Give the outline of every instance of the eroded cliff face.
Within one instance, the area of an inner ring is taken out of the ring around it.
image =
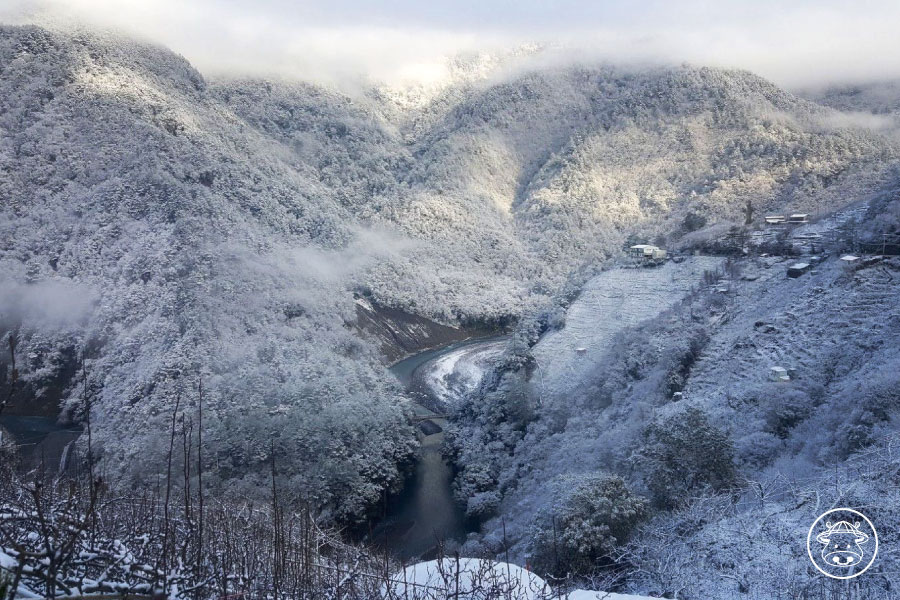
[[[362,337],[376,342],[385,364],[392,364],[418,352],[471,338],[489,334],[496,331],[487,327],[448,326],[429,319],[394,308],[383,306],[368,300],[360,298],[356,302],[356,322],[354,326]]]

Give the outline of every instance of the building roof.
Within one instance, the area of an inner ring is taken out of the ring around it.
[[[859,256],[849,255],[850,254],[840,257],[840,260],[844,261],[851,262],[858,260],[859,260]]]
[[[808,213],[795,213],[790,215],[791,218],[803,218],[808,217]]]
[[[809,267],[810,265],[809,263],[801,262],[800,263],[796,263],[787,267],[790,269],[804,269]]]

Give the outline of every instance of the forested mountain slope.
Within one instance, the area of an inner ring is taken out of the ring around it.
[[[900,138],[900,81],[894,80],[845,85],[836,85],[823,88],[802,91],[801,95],[819,104],[842,111],[834,115],[831,120],[835,125],[842,126],[854,125],[866,127],[896,140]]]
[[[355,307],[345,279],[379,251],[354,250],[361,242],[352,217],[322,181],[295,167],[278,143],[259,134],[210,98],[205,81],[183,59],[163,50],[87,36],[64,37],[34,28],[3,29],[0,63],[5,93],[0,101],[3,131],[3,269],[6,331],[21,322],[20,364],[26,384],[67,359],[64,349],[94,348],[87,365],[95,439],[111,473],[143,477],[160,471],[175,403],[196,421],[197,383],[202,373],[207,392],[204,429],[217,477],[239,492],[241,478],[253,487],[266,476],[258,471],[274,447],[295,490],[344,514],[356,514],[397,480],[397,464],[409,455],[414,439],[402,413],[397,385],[382,370],[377,354],[344,325],[355,318]],[[66,409],[81,418],[81,386],[73,382]],[[86,307],[72,301],[87,294],[96,300]],[[59,318],[51,324],[45,314],[51,308]]]
[[[892,143],[863,129],[833,127],[827,117],[835,112],[789,95],[751,74],[689,67],[630,70],[607,67],[535,67],[460,79],[428,100],[400,107],[387,88],[352,96],[304,82],[207,81],[182,58],[164,49],[91,32],[58,33],[34,27],[3,27],[0,31],[0,264],[3,332],[19,331],[20,388],[40,394],[53,374],[72,367],[84,348],[95,439],[111,474],[141,477],[160,472],[175,403],[196,421],[197,383],[203,373],[208,476],[236,490],[260,485],[272,447],[283,460],[282,475],[292,490],[344,516],[359,514],[393,484],[414,443],[397,384],[385,371],[375,346],[354,333],[357,297],[450,323],[507,322],[543,303],[561,288],[573,270],[617,253],[628,234],[680,236],[688,211],[704,216],[711,225],[738,220],[748,199],[758,210],[840,205],[856,192],[878,186],[882,172],[896,157]],[[81,419],[83,389],[76,376],[62,392],[67,413]]]
[[[784,276],[792,258],[757,258],[708,267],[706,282],[671,305],[647,298],[661,313],[636,323],[627,310],[605,299],[628,270],[597,275],[568,310],[564,327],[546,334],[529,350],[514,344],[503,368],[461,408],[451,435],[451,453],[462,471],[456,482],[472,516],[488,517],[481,535],[472,537],[467,553],[507,551],[513,556],[529,557],[539,569],[553,571],[547,528],[558,527],[559,551],[574,559],[612,555],[632,565],[636,591],[660,595],[678,587],[704,597],[723,597],[738,586],[772,598],[808,584],[802,542],[813,519],[829,506],[862,506],[880,523],[882,539],[896,539],[896,488],[890,448],[897,440],[900,264],[896,257],[876,258],[850,268],[834,255],[798,279]],[[643,526],[603,533],[603,518],[621,524],[638,501],[644,498]],[[898,573],[896,560],[886,556],[880,568],[889,580]],[[594,490],[595,515],[577,495],[582,488]],[[751,523],[759,534],[740,541],[731,535]],[[771,367],[790,369],[790,381],[772,380]],[[879,581],[871,581],[870,597],[890,597]],[[670,284],[667,271],[655,270],[660,293]],[[585,337],[598,338],[580,354],[571,351]],[[611,494],[608,477],[621,477],[622,488]],[[623,323],[611,338],[609,321]],[[592,531],[589,544],[578,541],[586,531]]]
[[[820,104],[848,112],[870,113],[874,115],[895,115],[900,112],[900,81],[894,80],[886,80],[866,83],[829,86],[824,88],[807,90],[802,92],[803,96]]]

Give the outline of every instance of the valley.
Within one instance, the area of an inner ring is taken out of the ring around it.
[[[472,528],[452,494],[453,469],[442,455],[443,431],[448,423],[446,415],[453,405],[475,390],[506,342],[505,338],[495,336],[451,344],[446,347],[424,351],[400,361],[391,367],[391,371],[403,383],[413,399],[413,415],[417,424],[420,443],[414,471],[397,497],[391,504],[391,508],[372,533],[372,542],[396,554],[401,560],[430,559],[436,555],[436,548],[442,544],[463,542]]]
[[[165,47],[106,30],[0,24],[0,424],[4,429],[1,457],[0,566],[47,595],[154,594],[162,581],[174,597],[281,598],[288,586],[354,599],[381,596],[410,563],[460,557],[487,576],[498,568],[553,584],[553,593],[602,589],[657,598],[804,598],[818,584],[798,544],[809,519],[832,505],[865,506],[888,546],[900,539],[895,452],[898,423],[900,168],[893,85],[796,93],[743,69],[684,64],[566,60],[539,46],[450,58],[445,81],[421,88],[370,80],[336,84],[275,77],[202,73],[188,59]],[[879,575],[853,588],[859,598],[888,599],[900,569],[895,553],[883,552]],[[73,535],[65,553],[37,544]],[[634,254],[643,244],[659,247],[653,261]]]

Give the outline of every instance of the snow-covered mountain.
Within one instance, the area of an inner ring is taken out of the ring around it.
[[[878,115],[900,114],[900,80],[885,80],[865,83],[827,86],[823,88],[817,88],[804,91],[802,95],[820,104],[846,112],[866,112]]]
[[[812,585],[804,544],[809,526],[820,513],[835,506],[858,506],[877,522],[882,541],[898,537],[896,460],[900,343],[900,262],[895,255],[847,263],[836,256],[814,261],[814,269],[799,278],[785,276],[795,258],[761,257],[716,264],[714,257],[694,257],[654,269],[614,269],[593,277],[570,307],[561,328],[547,332],[529,348],[512,344],[500,370],[462,406],[450,432],[452,455],[460,471],[455,484],[471,515],[486,519],[481,531],[462,550],[468,554],[491,553],[537,564],[547,548],[546,533],[552,526],[553,552],[566,557],[609,552],[632,567],[628,588],[641,593],[721,598],[740,592],[775,598]],[[888,598],[900,572],[896,556],[879,556],[882,578],[859,583],[866,598]],[[628,515],[630,493],[645,497],[654,507],[653,516],[632,531],[608,529]],[[603,537],[615,537],[616,552],[600,547]],[[790,381],[773,378],[772,367],[783,367]],[[596,504],[589,504],[579,490],[589,490]],[[623,483],[612,495],[609,480]]]
[[[496,71],[475,59],[452,83],[405,105],[382,86],[352,95],[308,83],[236,80],[208,81],[184,59],[162,48],[91,32],[58,33],[31,26],[0,28],[0,272],[3,282],[2,331],[19,330],[20,387],[40,397],[53,375],[78,372],[77,357],[85,349],[95,438],[110,473],[139,479],[161,471],[175,404],[194,415],[202,373],[209,478],[237,494],[262,485],[273,447],[290,489],[344,516],[358,515],[399,480],[399,468],[415,445],[399,386],[384,369],[377,345],[356,334],[358,297],[450,324],[505,324],[541,305],[562,288],[573,271],[618,253],[628,235],[674,239],[703,217],[709,227],[741,221],[748,200],[759,214],[767,210],[835,207],[880,184],[883,171],[896,159],[894,143],[866,129],[834,124],[835,111],[798,98],[749,73],[690,67],[627,69],[605,66],[528,65]],[[74,375],[58,385],[67,412],[80,419],[82,387]]]
[[[896,139],[900,138],[900,80],[887,80],[859,84],[837,85],[803,91],[801,95],[813,101],[840,111],[832,117],[833,123],[842,126],[852,125],[871,129]]]

